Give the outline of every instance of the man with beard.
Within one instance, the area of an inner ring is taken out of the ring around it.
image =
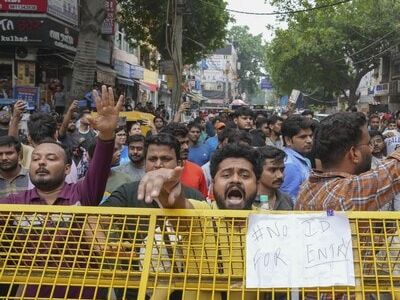
[[[294,203],[295,203],[301,185],[308,177],[311,170],[311,163],[309,159],[305,157],[305,154],[310,153],[312,149],[313,137],[313,121],[305,117],[298,115],[293,115],[283,122],[282,129],[282,133],[285,144],[284,150],[287,156],[285,160],[285,166],[284,181],[281,187],[281,191],[287,193],[291,196]]]
[[[118,172],[124,173],[129,175],[131,179],[130,181],[138,181],[144,176],[145,172],[144,165],[145,162],[144,157],[144,148],[145,140],[144,136],[140,135],[132,135],[127,138],[128,149],[128,153],[130,162],[116,167],[113,169]]]
[[[119,112],[122,106],[123,98],[121,96],[115,107],[112,89],[107,90],[104,85],[101,100],[96,94],[96,101],[99,112],[97,117],[89,120],[100,131],[97,141],[97,147],[85,179],[75,184],[69,184],[65,183],[65,177],[69,174],[71,166],[71,153],[60,144],[53,140],[49,139],[42,140],[34,149],[32,155],[32,159],[29,171],[29,176],[31,181],[34,186],[34,189],[13,195],[6,198],[0,199],[0,203],[23,204],[74,205],[72,204],[91,205],[97,205],[101,199],[103,195],[111,163],[113,148],[114,150],[114,130],[117,125]]]
[[[71,160],[70,153],[59,143],[53,140],[43,140],[33,149],[32,160],[29,171],[29,176],[35,188],[0,199],[0,204],[65,205],[75,205],[94,206],[98,205],[103,196],[109,172],[114,144],[114,131],[117,126],[119,113],[123,104],[123,96],[121,96],[115,106],[113,90],[103,85],[101,98],[94,92],[98,115],[94,118],[89,119],[90,124],[99,131],[96,149],[87,174],[83,180],[73,184],[65,184],[65,177],[70,172]],[[74,287],[42,285],[39,291],[36,285],[32,284],[24,287],[20,298],[30,298],[34,297],[45,298],[63,298],[76,299],[81,298],[98,299],[102,298],[101,291],[91,287]],[[53,240],[55,244],[65,243],[65,235],[55,235]],[[37,251],[28,247],[27,252]],[[48,245],[53,244],[47,239]]]
[[[9,112],[5,110],[1,110],[0,113],[0,137],[3,136],[8,135],[9,127],[9,125],[11,117]]]
[[[19,163],[19,157],[21,150],[21,143],[14,137],[8,135],[0,137],[0,198],[26,190],[28,186],[29,180],[28,174],[28,170],[22,167]]]
[[[400,192],[400,151],[395,151],[379,164],[375,170],[371,170],[372,149],[365,114],[358,112],[342,112],[331,115],[322,120],[315,136],[315,144],[316,154],[322,164],[322,171],[313,171],[302,187],[295,208],[301,210],[377,210],[389,203],[393,203],[395,195]]]
[[[284,175],[284,160],[286,156],[285,152],[275,147],[271,146],[266,146],[258,149],[260,156],[261,163],[263,167],[263,171],[259,181],[258,188],[258,195],[268,195],[268,200],[269,206],[271,210],[293,210],[293,203],[289,195],[280,191],[279,189],[283,183]]]
[[[185,185],[189,187],[193,188],[201,192],[205,198],[208,195],[207,188],[205,176],[201,167],[187,160],[189,152],[189,145],[188,130],[184,124],[178,123],[173,122],[167,125],[161,132],[169,134],[176,138],[180,144],[180,160],[183,167],[181,178],[181,182]]]
[[[280,149],[283,149],[283,143],[281,137],[282,128],[283,118],[280,117],[276,115],[272,115],[268,120],[267,123],[270,130],[270,134],[266,139],[266,145],[274,146]]]

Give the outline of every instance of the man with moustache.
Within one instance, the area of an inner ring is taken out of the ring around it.
[[[144,164],[145,164],[144,149],[145,139],[143,135],[134,134],[128,137],[127,141],[128,147],[128,153],[130,162],[116,167],[114,169],[115,171],[127,174],[131,177],[131,181],[139,181],[143,177],[145,173]]]
[[[70,172],[71,162],[70,152],[59,143],[51,139],[41,141],[33,150],[29,173],[30,178],[35,188],[0,199],[1,204],[58,205],[71,205],[94,206],[98,205],[103,196],[110,168],[114,143],[114,131],[117,126],[119,113],[123,104],[123,96],[121,96],[115,106],[113,90],[103,85],[101,99],[95,91],[94,96],[96,100],[97,116],[88,120],[92,126],[99,131],[96,149],[87,174],[83,180],[73,184],[66,184],[65,179],[66,175]],[[102,298],[101,291],[91,287],[84,287],[48,286],[44,285],[39,288],[33,283],[23,289],[22,299],[35,297],[44,298],[64,298],[73,299],[84,298],[97,299]],[[54,235],[55,244],[65,242],[65,235]],[[28,252],[37,250],[27,247]],[[48,245],[53,244],[48,240]],[[76,245],[72,243],[69,247]],[[44,239],[49,238],[47,235]]]
[[[263,171],[260,178],[258,186],[258,195],[267,195],[269,204],[271,210],[293,210],[293,202],[288,194],[284,193],[279,190],[283,182],[284,176],[284,160],[286,156],[285,152],[275,147],[271,146],[266,146],[258,149],[260,156],[261,163],[263,167]]]
[[[295,202],[301,185],[308,177],[311,170],[311,163],[309,159],[305,157],[306,154],[311,152],[313,141],[313,132],[314,126],[313,121],[305,117],[298,115],[292,115],[282,123],[282,135],[284,139],[285,146],[284,150],[286,154],[285,164],[284,181],[280,189],[281,191],[290,195],[294,204]]]
[[[162,133],[166,133],[176,137],[176,138],[180,144],[180,160],[183,167],[181,178],[182,183],[187,186],[195,189],[202,193],[204,197],[207,197],[208,192],[206,180],[204,173],[201,167],[194,163],[188,160],[189,148],[189,138],[188,136],[189,132],[185,125],[178,123],[173,122],[167,125],[162,131]]]
[[[14,194],[19,192],[24,191],[28,188],[29,181],[28,170],[22,167],[19,162],[19,158],[22,147],[20,142],[14,137],[5,135],[0,137],[0,198],[6,197],[10,194]]]
[[[299,210],[378,210],[388,204],[393,206],[395,195],[400,192],[400,150],[395,151],[391,154],[378,165],[375,170],[371,170],[372,148],[365,115],[360,112],[341,112],[329,116],[322,120],[315,136],[315,144],[316,154],[322,164],[322,171],[313,171],[302,187],[295,208]]]

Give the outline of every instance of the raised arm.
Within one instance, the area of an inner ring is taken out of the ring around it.
[[[8,135],[12,136],[18,139],[19,135],[18,132],[19,124],[26,106],[25,102],[23,100],[19,100],[14,104],[13,108],[13,112],[12,117],[9,126]]]
[[[63,121],[59,130],[59,135],[60,137],[64,137],[65,136],[67,131],[68,125],[72,118],[72,114],[76,111],[78,101],[76,100],[74,100],[71,104],[63,118]]]

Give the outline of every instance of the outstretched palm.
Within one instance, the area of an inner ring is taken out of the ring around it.
[[[112,135],[118,123],[119,113],[122,107],[124,99],[123,95],[120,96],[117,103],[115,105],[113,90],[103,85],[102,90],[101,97],[95,89],[93,92],[93,97],[96,102],[97,114],[95,118],[91,118],[90,122],[92,126],[96,129],[101,133],[107,135]]]

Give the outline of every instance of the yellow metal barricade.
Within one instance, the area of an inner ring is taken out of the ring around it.
[[[348,212],[352,230],[353,247],[356,281],[356,287],[342,287],[291,289],[245,289],[245,260],[247,218],[251,211],[175,210],[81,207],[0,205],[0,298],[15,299],[67,299],[71,298],[96,299],[254,299],[400,299],[400,245],[399,226],[400,214],[393,212]]]

